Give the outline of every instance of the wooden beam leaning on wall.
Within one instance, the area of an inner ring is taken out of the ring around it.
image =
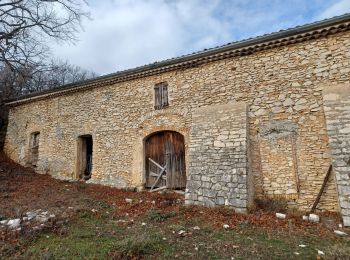
[[[329,179],[330,175],[332,171],[332,165],[330,165],[327,172],[322,185],[317,197],[316,198],[316,199],[310,211],[310,213],[313,213],[315,210],[317,206],[324,191],[326,185]]]

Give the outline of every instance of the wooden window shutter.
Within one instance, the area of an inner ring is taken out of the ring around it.
[[[162,86],[162,106],[168,106],[168,91],[167,86],[166,84]]]
[[[168,102],[168,91],[167,87],[168,87],[167,83],[163,82],[163,83],[156,84],[154,88],[155,92],[155,109],[161,109],[169,105]]]
[[[155,86],[154,91],[155,89],[155,109],[159,109],[160,105],[161,105],[160,94],[160,88],[159,86]]]

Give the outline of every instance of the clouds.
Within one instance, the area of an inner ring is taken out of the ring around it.
[[[350,0],[340,0],[332,5],[321,13],[317,18],[319,19],[323,19],[335,16],[346,13],[350,13]]]
[[[95,1],[90,2],[90,10],[93,20],[84,22],[84,31],[78,35],[79,41],[75,46],[59,45],[53,45],[55,55],[63,59],[67,59],[74,64],[95,71],[100,74],[104,74],[126,69],[208,48],[245,38],[258,35],[301,24],[314,20],[319,16],[333,16],[342,12],[341,2],[346,5],[346,1],[323,1],[319,0],[309,1],[300,0],[282,1],[272,0],[268,1],[262,0],[257,1],[249,0],[123,0]]]
[[[206,1],[185,1],[165,1],[161,0],[147,1],[112,1],[100,3],[91,3],[91,13],[94,21],[85,22],[85,31],[79,35],[80,41],[74,46],[55,46],[55,54],[68,58],[73,63],[100,73],[107,73],[136,66],[171,57],[212,46],[219,42],[229,41],[230,36],[223,22],[213,16],[213,10],[217,8],[218,2],[212,1],[202,4]]]

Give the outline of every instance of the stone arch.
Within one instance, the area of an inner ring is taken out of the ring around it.
[[[157,131],[145,137],[143,142],[144,144],[144,162],[145,170],[144,168],[145,187],[150,188],[161,187],[165,186],[172,189],[185,188],[186,186],[186,176],[185,143],[185,139],[184,135],[176,131],[171,131]],[[161,174],[162,178],[158,178],[159,174]]]
[[[180,133],[184,138],[185,153],[186,171],[187,173],[188,165],[188,155],[189,139],[190,127],[186,117],[178,113],[171,113],[175,111],[167,110],[166,108],[167,112],[155,113],[151,115],[143,117],[139,122],[137,132],[137,136],[134,147],[133,156],[132,172],[133,174],[132,181],[135,186],[140,187],[144,187],[145,180],[144,175],[145,177],[144,150],[144,143],[147,138],[151,135],[158,132],[167,131],[172,131]]]

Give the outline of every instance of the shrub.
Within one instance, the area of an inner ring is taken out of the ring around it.
[[[259,210],[263,210],[275,212],[286,213],[288,208],[288,205],[287,200],[283,199],[267,198],[257,198],[254,200],[256,207],[256,209]]]
[[[167,219],[175,216],[177,214],[174,212],[165,212],[157,210],[152,210],[154,209],[147,211],[146,217],[151,221],[161,222],[166,220]]]

